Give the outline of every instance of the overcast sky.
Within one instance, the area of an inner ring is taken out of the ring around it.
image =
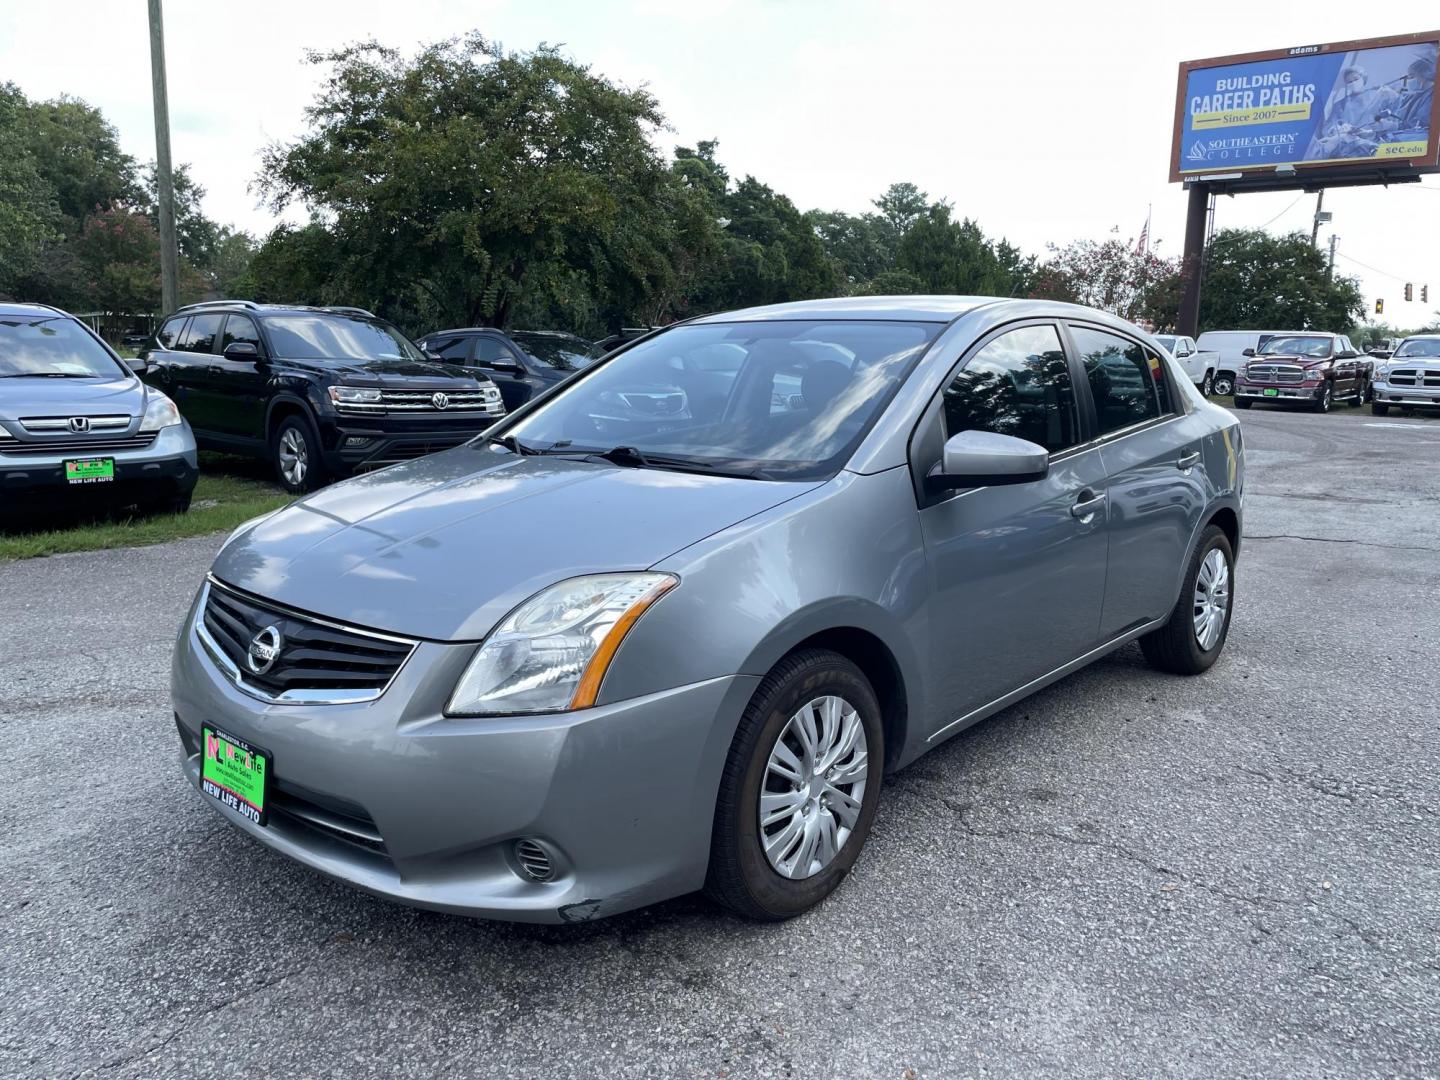
[[[1178,255],[1183,235],[1185,193],[1167,180],[1177,63],[1186,58],[1437,29],[1440,7],[1432,0],[1172,3],[1163,0],[886,3],[851,0],[403,0],[246,0],[165,0],[173,153],[205,187],[210,216],[263,235],[274,222],[249,191],[264,144],[297,136],[320,76],[302,54],[370,37],[403,49],[475,28],[515,51],[548,41],[620,83],[650,87],[674,129],[660,134],[662,148],[714,137],[733,176],[752,173],[806,208],[861,210],[892,181],[908,180],[1030,252],[1079,237],[1138,234],[1153,203],[1152,235],[1161,254]],[[154,156],[145,0],[8,0],[0,12],[0,74],[35,99],[70,94],[98,105],[118,128],[125,149],[142,161]],[[1332,190],[1325,199],[1340,240],[1337,269],[1361,277],[1368,299],[1386,298],[1386,320],[1402,326],[1422,324],[1440,300],[1440,176],[1416,186]],[[1315,197],[1284,193],[1221,199],[1217,225],[1309,230]],[[1402,302],[1404,281],[1416,282],[1416,303]],[[1434,289],[1429,307],[1418,303],[1421,282]]]

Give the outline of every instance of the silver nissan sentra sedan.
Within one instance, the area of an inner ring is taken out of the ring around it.
[[[554,923],[597,918],[702,888],[726,907],[759,920],[793,917],[829,895],[861,855],[886,776],[963,729],[1136,638],[1155,667],[1186,676],[1205,672],[1222,652],[1232,612],[1244,477],[1241,431],[1233,415],[1205,401],[1153,340],[1126,322],[1087,308],[1045,302],[945,296],[822,300],[696,318],[639,340],[514,413],[471,444],[329,487],[236,531],[219,553],[177,641],[171,685],[186,775],[210,804],[241,830],[304,864],[386,898],[448,912]]]

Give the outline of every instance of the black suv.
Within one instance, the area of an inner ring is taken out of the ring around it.
[[[139,357],[149,363],[144,378],[170,395],[190,424],[200,447],[269,457],[282,484],[294,494],[310,490],[332,477],[373,469],[458,445],[493,424],[505,411],[499,390],[484,374],[447,369],[431,361],[396,328],[360,308],[271,305],[242,301],[214,301],[182,307],[166,320]]]
[[[471,327],[432,332],[417,342],[426,352],[447,365],[461,367],[483,378],[488,376],[500,388],[506,409],[512,411],[604,356],[607,350],[573,334],[549,331],[516,331],[507,333],[493,328]]]

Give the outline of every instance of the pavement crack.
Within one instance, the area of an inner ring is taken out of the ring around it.
[[[1440,548],[1418,545],[1385,544],[1370,540],[1343,538],[1332,538],[1309,536],[1294,534],[1247,534],[1243,535],[1245,541],[1288,540],[1336,544],[1351,544],[1391,550],[1401,550],[1440,553]]]
[[[1432,816],[1436,813],[1435,809],[1424,803],[1414,801],[1406,796],[1381,789],[1366,781],[1329,776],[1319,771],[1304,772],[1284,765],[1272,766],[1274,772],[1252,766],[1238,764],[1231,766],[1237,771],[1257,778],[1277,787],[1288,784],[1301,786],[1327,798],[1338,800],[1352,806],[1360,805],[1363,800],[1376,799],[1396,804],[1416,813]]]

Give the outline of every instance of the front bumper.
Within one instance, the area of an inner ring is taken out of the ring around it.
[[[1377,380],[1372,385],[1372,400],[1379,403],[1399,406],[1430,407],[1440,407],[1440,389],[1429,387],[1407,385],[1403,386],[1393,385],[1383,380]]]
[[[116,451],[66,452],[61,444],[53,453],[7,453],[0,447],[0,509],[22,505],[72,503],[125,505],[136,501],[188,495],[194,488],[199,476],[195,442],[188,425],[182,424],[162,429],[148,447]],[[115,478],[107,483],[71,484],[66,478],[64,461],[89,457],[114,459]]]
[[[276,851],[364,890],[406,904],[463,915],[553,923],[590,920],[693,891],[704,883],[719,776],[741,713],[760,680],[746,675],[717,679],[575,713],[513,718],[445,719],[441,710],[476,646],[421,642],[380,699],[361,705],[268,705],[242,692],[216,667],[195,636],[192,611],[178,642],[172,669],[172,693],[186,776],[199,789],[199,728],[204,721],[272,753],[271,820],[262,828],[205,795],[200,797],[236,826]],[[550,851],[559,872],[546,884],[527,882],[515,869],[514,841],[535,838]]]
[[[330,471],[343,475],[373,470],[458,446],[474,438],[502,418],[503,414],[493,416],[476,412],[468,415],[463,421],[458,417],[443,425],[386,424],[381,421],[346,416],[339,419],[324,440],[324,461]]]
[[[1241,378],[1237,378],[1234,397],[1263,402],[1288,403],[1304,402],[1308,403],[1319,399],[1324,382],[1312,385],[1296,384],[1271,385],[1248,382]],[[1274,394],[1267,394],[1266,390],[1274,390]]]

